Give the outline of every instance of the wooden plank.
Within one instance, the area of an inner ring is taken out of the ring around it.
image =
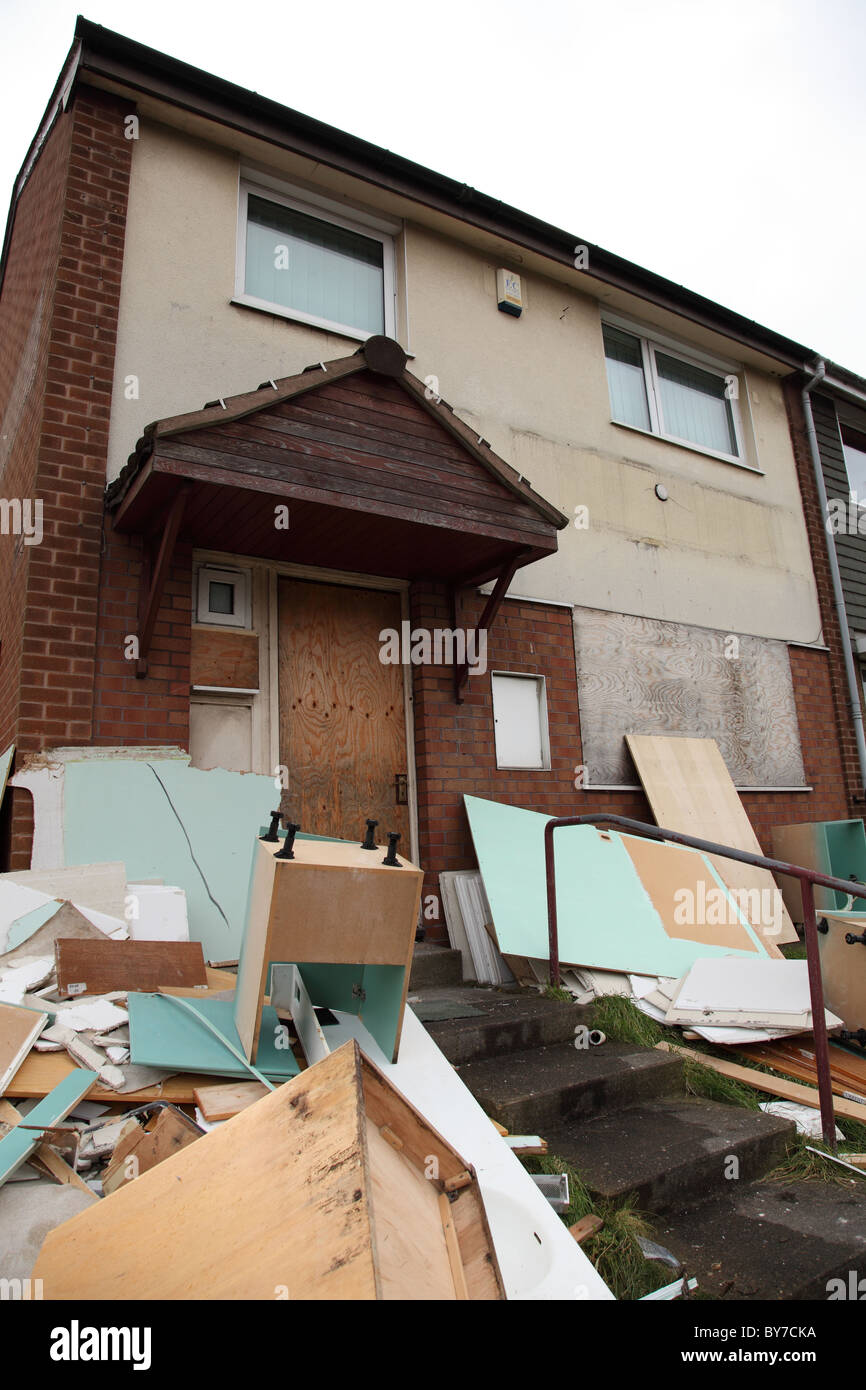
[[[602,1229],[604,1222],[600,1216],[593,1214],[588,1214],[569,1227],[569,1231],[577,1243],[581,1244]]]
[[[626,742],[658,825],[763,856],[762,850],[715,740],[711,739],[626,734]],[[743,902],[746,917],[765,943],[778,946],[799,939],[771,872],[718,856],[710,857],[727,888],[747,895]],[[776,905],[782,930],[773,934],[769,913],[761,908]]]
[[[5,1093],[9,1099],[45,1097],[69,1075],[78,1069],[65,1052],[53,1052],[39,1053],[31,1051],[8,1084]],[[194,1104],[194,1088],[212,1083],[212,1076],[190,1073],[169,1077],[158,1084],[131,1091],[123,1092],[93,1083],[86,1098],[115,1105],[121,1103],[129,1107],[158,1100],[165,1100],[177,1104]]]
[[[669,936],[760,954],[759,948],[738,917],[736,909],[730,905],[726,892],[707,871],[707,861],[703,855],[687,848],[624,834],[623,842]],[[717,896],[709,900],[721,911],[703,913],[704,921],[699,920],[700,913],[683,912],[681,908],[690,902],[697,906],[711,893]],[[683,917],[692,917],[692,921],[683,921]],[[777,957],[782,954],[774,947]]]
[[[456,1299],[465,1302],[469,1297],[459,1242],[449,1199],[445,1194],[440,1194],[438,1199],[441,1219],[446,1241],[446,1246]]]
[[[219,630],[193,625],[191,632],[190,667],[190,680],[192,685],[257,689],[259,684],[258,647],[259,641],[257,633],[224,629]]]
[[[26,1123],[30,1126],[54,1125],[64,1119],[75,1106],[88,1092],[96,1078],[96,1073],[73,1068],[71,1072],[36,1106],[28,1114]],[[12,1129],[0,1141],[0,1185],[28,1159],[41,1142],[41,1134],[35,1129],[22,1130],[19,1123],[18,1127]]]
[[[5,1093],[8,1085],[28,1054],[33,1044],[48,1021],[48,1014],[0,1002],[0,1095]]]
[[[57,938],[55,945],[58,991],[61,995],[102,994],[117,991],[153,992],[160,985],[192,987],[208,985],[202,949],[200,942],[184,942],[133,940],[125,941]]]
[[[269,1093],[266,1088],[257,1082],[239,1082],[230,1084],[205,1086],[194,1089],[194,1099],[204,1119],[209,1123],[227,1120]]]
[[[409,807],[395,803],[395,774],[408,772],[403,690],[403,666],[381,662],[379,632],[390,627],[399,633],[402,616],[399,594],[282,579],[279,584],[280,761],[288,768],[289,788],[283,804],[305,831],[361,842],[367,817],[379,820],[379,843],[386,843],[385,830],[399,831],[404,848],[409,844]]]
[[[733,1063],[671,1044],[661,1042],[656,1045],[656,1049],[671,1052],[688,1060],[696,1062],[732,1079],[740,1081],[768,1094],[820,1109],[819,1093],[817,1089]],[[864,1122],[864,1106],[844,1099],[834,1099],[833,1105],[835,1116]]]
[[[447,1241],[439,1210],[440,1191],[437,1185],[423,1178],[404,1155],[387,1142],[367,1118],[366,1137],[372,1182],[373,1229],[375,1237],[375,1252],[383,1299],[398,1301],[454,1300],[456,1295]]]

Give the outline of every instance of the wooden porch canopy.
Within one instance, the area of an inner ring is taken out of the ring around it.
[[[106,502],[117,531],[144,535],[146,559],[140,610],[139,651],[144,666],[173,547],[180,535],[201,548],[384,577],[445,581],[452,590],[496,579],[496,608],[517,568],[556,552],[556,532],[569,522],[407,369],[405,351],[389,338],[373,337],[351,356],[312,367],[296,376],[268,382],[254,392],[211,403],[202,410],[150,424],[121,474],[107,489]]]

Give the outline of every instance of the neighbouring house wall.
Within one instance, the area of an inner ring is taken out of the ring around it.
[[[421,862],[425,869],[425,893],[440,901],[438,876],[441,871],[475,867],[475,858],[462,800],[464,794],[493,799],[558,816],[611,812],[654,824],[654,818],[642,791],[603,792],[574,785],[583,758],[570,608],[506,599],[489,634],[487,673],[470,679],[462,705],[454,704],[452,672],[442,667],[415,667],[413,673]],[[743,792],[741,798],[764,850],[770,854],[772,826],[847,816],[839,752],[826,712],[831,698],[828,652],[791,646],[789,657],[807,783],[813,790],[793,793]],[[493,669],[546,676],[551,766],[549,770],[515,771],[496,767],[490,673]],[[417,626],[450,626],[450,607],[444,588],[417,584],[410,590],[412,623]],[[475,594],[463,601],[463,620],[471,627],[480,617],[483,599]],[[431,940],[445,940],[444,917],[426,920]]]
[[[865,514],[857,508],[851,509],[849,518],[849,496],[851,489],[844,457],[836,406],[832,400],[817,393],[811,394],[812,410],[828,501],[842,504],[846,523],[852,517],[856,524]],[[866,634],[866,535],[847,529],[832,532],[842,580],[849,626],[852,632]],[[866,434],[866,412],[858,413],[848,406],[845,414]]]
[[[826,642],[829,650],[828,669],[830,699],[825,710],[825,730],[819,739],[825,749],[831,739],[840,756],[843,785],[847,806],[846,816],[861,817],[864,810],[863,784],[861,778],[849,698],[841,633],[835,607],[827,542],[832,543],[826,531],[826,520],[819,501],[802,407],[800,382],[793,378],[785,383],[785,397],[798,471]],[[829,716],[832,709],[835,727],[831,725]],[[821,817],[803,816],[803,820]]]
[[[21,624],[20,659],[12,670],[19,702],[10,729],[21,755],[55,744],[89,743],[92,739],[97,613],[105,471],[131,147],[124,135],[124,118],[133,109],[129,102],[81,85],[56,126],[23,193],[14,233],[24,268],[12,272],[10,306],[18,308],[20,342],[38,333],[40,367],[24,400],[25,417],[14,455],[20,482],[42,499],[44,539],[27,551],[26,578],[15,575],[6,613],[14,612],[13,625]],[[11,795],[10,868],[29,865],[31,804],[26,792]],[[40,292],[44,319],[37,331]],[[24,242],[29,231],[36,245]]]
[[[561,533],[559,555],[521,572],[518,591],[530,596],[789,641],[820,641],[820,619],[780,382],[750,367],[742,414],[753,417],[759,474],[611,423],[598,302],[584,293],[533,273],[524,275],[525,312],[519,321],[496,311],[494,258],[465,242],[441,236],[413,222],[397,240],[398,324],[408,315],[413,372],[422,379],[434,374],[443,397],[546,497],[572,517],[576,506],[589,507],[590,527]],[[353,341],[229,302],[234,291],[239,163],[234,151],[143,120],[134,153],[111,428],[109,477],[117,476],[147,421],[200,407],[207,400],[256,387],[261,382],[355,350]],[[123,383],[131,373],[139,378],[139,399],[126,400]],[[661,480],[671,498],[663,504],[653,492]],[[679,330],[685,342],[698,340],[685,322]],[[404,251],[408,270],[401,281]]]

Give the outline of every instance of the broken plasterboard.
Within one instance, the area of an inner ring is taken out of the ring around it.
[[[19,1167],[28,1160],[41,1141],[40,1127],[49,1127],[60,1123],[86,1094],[97,1078],[94,1071],[74,1070],[57,1087],[31,1110],[27,1116],[28,1130],[20,1126],[9,1131],[0,1141],[0,1185]]]
[[[126,888],[126,872],[123,862],[91,864],[52,870],[23,870],[0,874],[0,883],[11,882],[40,891],[52,898],[71,901],[119,919],[124,919]]]
[[[445,1300],[502,1298],[503,1291],[477,1180],[465,1161],[361,1054],[354,1040],[212,1131],[206,1138],[177,1153],[48,1235],[34,1269],[46,1299],[208,1299]]]
[[[641,853],[640,866],[628,851],[631,838],[585,825],[561,828],[554,837],[560,961],[564,964],[647,975],[682,976],[699,957],[721,959],[732,953],[744,957],[767,957],[765,948],[726,893],[714,867],[698,852],[677,850],[677,864],[683,854],[690,856],[690,879],[697,884],[705,881],[719,890],[729,910],[728,937],[738,947],[715,944],[699,922],[694,928],[696,940],[683,935],[688,927],[677,920],[680,905],[660,890],[648,866],[663,863],[659,880],[668,885],[666,847],[654,841],[655,860]],[[548,816],[499,803],[468,796],[464,797],[475,847],[502,953],[547,960],[549,949],[544,834]]]
[[[171,749],[49,749],[42,764],[16,775],[15,785],[26,786],[34,796],[34,868],[122,860],[130,883],[153,878],[185,890],[191,939],[202,942],[207,959],[237,958],[243,934],[252,851],[256,831],[269,820],[274,798],[274,781],[270,776],[191,769],[188,757]],[[41,835],[43,818],[49,829]]]
[[[713,1027],[768,1028],[774,1026],[802,1030],[811,1028],[812,1015],[807,962],[803,960],[760,961],[726,958],[712,961],[698,960],[679,983],[666,1017],[668,1023]],[[828,1028],[840,1026],[842,1022],[825,1010]]]
[[[189,928],[186,895],[182,888],[166,885],[144,884],[128,884],[128,912],[127,916],[130,938],[134,940],[184,942],[189,940]]]

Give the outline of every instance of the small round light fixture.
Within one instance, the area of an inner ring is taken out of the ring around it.
[[[660,483],[655,485],[655,493],[658,499],[662,501],[668,500],[668,492],[666,488],[663,484]]]

